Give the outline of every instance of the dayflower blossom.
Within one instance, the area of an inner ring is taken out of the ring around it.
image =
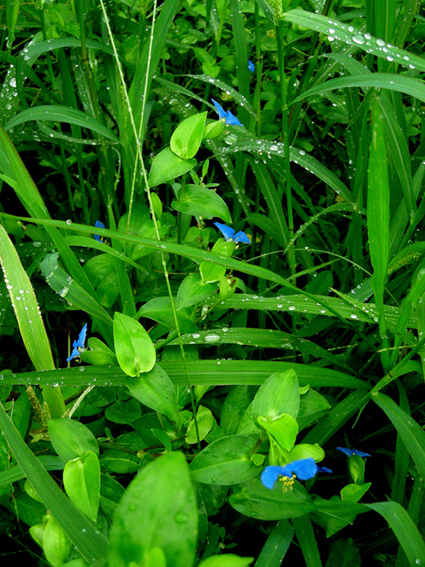
[[[238,119],[229,111],[226,112],[221,106],[218,102],[213,99],[211,99],[214,105],[219,117],[219,121],[224,119],[226,124],[228,125],[237,126],[242,126],[242,125]]]
[[[332,470],[325,467],[320,467],[315,463],[314,459],[310,457],[311,458],[302,459],[294,461],[284,466],[267,466],[264,470],[261,476],[261,480],[264,486],[269,489],[273,488],[275,482],[281,477],[283,482],[291,485],[294,482],[287,482],[295,479],[294,478],[305,481],[314,477],[318,472],[327,473],[332,473]]]
[[[74,358],[75,358],[79,357],[80,353],[80,349],[85,349],[84,344],[86,339],[87,331],[87,324],[85,324],[82,329],[77,340],[73,342],[73,349],[71,354],[69,358],[67,358],[67,362],[68,362]]]
[[[97,235],[95,233],[94,237],[97,241],[105,243],[105,239],[103,236]],[[95,225],[95,227],[100,228],[106,228],[104,224],[100,221],[96,220]]]
[[[367,453],[353,449],[347,448],[337,447],[337,450],[339,450],[344,453],[347,457],[352,457],[350,456],[356,455],[360,457],[371,457],[371,455]]]
[[[249,71],[253,73],[255,70],[255,64],[250,60],[248,60],[248,67]]]
[[[243,243],[250,244],[250,241],[248,237],[244,232],[240,231],[236,234],[234,229],[223,224],[216,222],[214,224],[221,232],[227,241],[231,241],[236,243],[240,242]]]

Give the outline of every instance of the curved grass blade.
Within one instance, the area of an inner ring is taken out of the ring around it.
[[[75,506],[69,500],[46,471],[37,458],[28,447],[5,412],[1,403],[0,406],[0,426],[20,467],[36,490],[45,505],[51,512],[56,520],[79,551],[90,563],[105,557],[107,549],[107,540]]]
[[[5,126],[6,131],[13,129],[18,125],[30,121],[64,122],[86,128],[119,144],[119,140],[114,132],[87,114],[79,110],[69,107],[54,105],[42,105],[23,110],[22,112],[14,116]]]
[[[421,426],[408,414],[401,409],[391,398],[379,392],[371,393],[371,400],[375,402],[385,413],[397,431],[403,441],[421,476],[425,479],[425,433]]]
[[[0,260],[4,275],[6,285],[9,293],[20,331],[25,347],[33,365],[38,371],[53,370],[55,367],[49,341],[35,294],[29,278],[22,265],[16,250],[2,225],[0,225]],[[54,417],[61,417],[66,409],[60,390],[44,388],[43,395]]]
[[[340,77],[326,81],[307,90],[293,101],[294,103],[313,95],[320,94],[328,91],[345,88],[354,87],[359,87],[365,89],[372,88],[377,89],[381,88],[400,92],[411,96],[425,102],[425,87],[422,82],[405,76],[381,73],[372,73],[367,75],[352,75],[348,77]]]
[[[425,62],[423,58],[404,50],[398,48],[388,43],[382,39],[373,37],[368,33],[364,34],[359,30],[350,25],[344,24],[335,19],[333,20],[324,16],[302,10],[295,9],[287,12],[283,15],[283,19],[317,32],[325,34],[334,39],[363,50],[368,53],[372,54],[391,62],[392,61],[411,69],[417,69],[421,71],[425,71]]]
[[[388,523],[396,536],[406,555],[410,565],[422,565],[425,561],[425,544],[419,531],[407,511],[399,504],[395,502],[381,502],[373,504],[364,504],[368,507],[382,515]]]

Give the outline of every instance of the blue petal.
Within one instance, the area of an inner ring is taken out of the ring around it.
[[[96,220],[95,225],[95,227],[100,228],[106,228],[104,224],[100,221]],[[104,242],[104,237],[95,234],[94,237],[97,241],[102,242]]]
[[[77,341],[74,341],[73,344],[73,350],[69,358],[66,359],[67,361],[68,362],[72,360],[74,358],[79,357],[80,354],[77,347]]]
[[[350,457],[354,455],[356,455],[360,457],[371,457],[371,455],[367,453],[353,449],[347,448],[337,447],[337,450],[339,450],[345,454],[346,456]]]
[[[261,480],[264,486],[269,489],[273,488],[275,482],[277,481],[278,477],[283,476],[283,467],[279,466],[267,466],[262,473]]]
[[[213,103],[218,114],[220,120],[222,119],[226,119],[227,121],[227,114],[218,102],[213,99],[211,99]]]
[[[233,115],[229,110],[227,113],[226,121],[225,119],[226,124],[234,126],[242,126],[241,122],[239,121],[237,117]]]
[[[76,343],[76,347],[79,348],[84,348],[84,344],[86,339],[87,331],[87,324],[85,324],[82,329],[79,335],[79,337]]]
[[[214,224],[221,232],[227,241],[232,240],[233,237],[235,233],[234,229],[223,224],[216,222]]]
[[[290,463],[286,465],[283,469],[283,474],[291,479],[295,473],[297,478],[304,481],[312,478],[317,474],[318,468],[313,458],[307,458],[305,459],[297,460]]]
[[[326,467],[321,467],[317,466],[317,472],[326,473],[332,474],[333,471],[330,469]]]
[[[249,71],[253,73],[255,71],[255,67],[254,63],[250,60],[248,60],[248,67]]]
[[[232,238],[233,242],[237,243],[238,242],[249,244],[250,244],[250,241],[248,237],[244,232],[240,231],[239,232],[235,234]]]

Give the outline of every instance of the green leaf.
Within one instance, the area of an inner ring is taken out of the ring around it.
[[[108,556],[109,564],[115,567],[128,567],[131,561],[140,565],[144,554],[157,547],[162,549],[166,557],[167,565],[175,567],[188,567],[194,563],[197,540],[198,516],[195,492],[190,479],[189,470],[183,454],[178,452],[173,452],[157,459],[140,471],[130,484],[117,509],[110,532],[110,542]]]
[[[60,567],[65,562],[69,555],[72,545],[72,543],[66,535],[64,531],[57,522],[53,516],[51,516],[46,524],[43,535],[43,550],[47,559],[53,567]]]
[[[194,157],[198,151],[203,138],[207,112],[203,112],[186,118],[176,129],[170,139],[170,149],[181,158],[185,160]]]
[[[259,473],[260,468],[253,463],[250,458],[255,445],[255,440],[250,437],[242,435],[233,435],[227,437],[221,438],[211,443],[197,455],[190,465],[190,470],[194,480],[208,484],[229,485],[237,484],[248,480]]]
[[[201,278],[199,274],[191,274],[185,278],[180,285],[177,293],[176,306],[177,310],[194,305],[206,299],[212,295],[218,287],[215,283],[207,284],[202,283]]]
[[[248,567],[252,562],[254,558],[248,557],[242,557],[232,554],[227,553],[225,554],[212,556],[203,561],[199,565],[199,567]]]
[[[167,295],[166,297],[157,297],[150,300],[143,305],[139,310],[137,314],[137,318],[143,316],[159,322],[172,329],[176,328],[175,316],[174,315],[175,311],[170,299]],[[181,308],[176,312],[179,326],[181,332],[193,332],[197,330],[197,326],[191,321],[192,310],[187,308]]]
[[[341,500],[345,501],[358,502],[364,495],[369,489],[372,483],[366,483],[364,484],[350,484],[345,486],[340,492],[341,496]]]
[[[396,536],[406,555],[411,566],[424,564],[425,560],[425,544],[421,535],[407,511],[398,503],[390,501],[391,502],[382,502],[374,504],[366,504],[367,507],[381,514],[388,523]]]
[[[83,512],[92,522],[96,522],[99,505],[100,485],[100,463],[97,455],[89,450],[84,456],[68,461],[63,472],[63,477],[64,487],[68,496],[81,512]]]
[[[287,414],[283,414],[275,418],[267,419],[262,416],[258,416],[258,422],[279,445],[287,451],[291,451],[295,443],[298,431],[298,425],[296,420],[291,416]]]
[[[150,188],[155,187],[168,181],[173,180],[183,175],[193,169],[197,163],[195,159],[182,159],[169,148],[164,148],[155,158],[150,169],[148,181]]]
[[[131,394],[141,403],[168,417],[173,421],[177,421],[177,406],[175,389],[166,372],[157,363],[150,372],[142,373],[137,377],[126,377],[126,384]]]
[[[180,212],[207,219],[211,219],[215,217],[220,218],[226,222],[231,223],[232,219],[227,205],[221,197],[214,191],[205,187],[194,185],[187,185],[178,192],[178,200],[172,201],[171,206],[176,210]]]
[[[214,418],[212,412],[207,408],[201,405],[200,405],[197,412],[197,420],[199,436],[199,439],[198,439],[194,420],[190,421],[185,437],[185,441],[190,444],[194,444],[202,440],[207,436],[211,429],[214,423]]]
[[[38,493],[44,504],[50,511],[69,538],[83,556],[91,563],[97,559],[102,559],[106,556],[107,540],[75,507],[60,489],[35,456],[18,433],[0,403],[0,426],[22,470]]]
[[[253,415],[255,420],[261,416],[270,421],[283,414],[288,414],[296,419],[299,410],[300,400],[299,385],[297,376],[294,370],[289,370],[285,372],[272,374],[264,383],[256,393],[253,404]]]
[[[302,486],[297,481],[293,489],[283,492],[281,483],[277,482],[272,490],[268,489],[257,479],[246,483],[237,488],[230,498],[230,503],[232,507],[242,514],[260,520],[279,520],[285,518],[292,518],[305,515],[315,510],[315,505]]]
[[[90,337],[87,342],[87,344],[90,350],[88,350],[80,354],[81,359],[91,365],[96,366],[100,366],[117,365],[117,359],[115,355],[111,349],[104,343],[99,339],[95,337]]]
[[[48,423],[48,428],[50,440],[55,450],[64,463],[78,457],[82,457],[88,452],[93,452],[99,456],[99,447],[93,434],[87,426],[80,422],[66,418],[52,419]]]
[[[114,340],[117,358],[120,366],[127,375],[132,377],[137,376],[144,372],[148,372],[154,367],[156,360],[156,352],[150,337],[141,324],[133,318],[115,311],[113,324],[114,334]]]
[[[140,405],[136,399],[131,398],[128,400],[118,400],[113,404],[107,407],[105,411],[105,415],[107,419],[115,423],[131,425],[132,422],[138,418],[141,414],[141,409]]]

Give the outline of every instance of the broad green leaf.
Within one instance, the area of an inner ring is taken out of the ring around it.
[[[83,457],[78,457],[67,462],[63,474],[64,487],[67,494],[76,507],[82,512],[94,523],[96,522],[99,505],[100,485],[100,467],[99,460],[96,454],[89,450]]]
[[[138,377],[126,377],[125,382],[131,394],[141,403],[168,417],[173,421],[177,421],[177,406],[175,389],[166,372],[160,365],[156,364],[150,372],[140,373]]]
[[[171,206],[176,210],[180,212],[207,219],[211,219],[217,217],[228,223],[233,222],[227,205],[223,199],[214,191],[205,187],[194,185],[188,185],[178,191],[178,200],[172,201]]]
[[[340,492],[341,496],[341,500],[345,501],[358,502],[369,489],[372,483],[367,483],[363,484],[349,484],[344,487]]]
[[[296,373],[292,370],[288,370],[287,372],[274,374],[269,377],[260,388],[255,396],[253,404],[253,410],[254,420],[261,416],[270,421],[283,414],[288,414],[296,419],[299,410],[300,400],[299,385]]]
[[[309,458],[313,458],[317,462],[321,462],[325,457],[325,453],[323,449],[317,444],[312,445],[304,443],[301,443],[294,446],[293,448],[289,453],[286,458],[288,463],[293,461],[298,460]]]
[[[139,310],[136,316],[138,318],[142,316],[152,319],[161,323],[172,329],[176,329],[175,314],[175,306],[172,305],[170,298],[167,296],[165,297],[155,297],[144,304]],[[193,310],[188,308],[181,308],[176,313],[179,325],[180,332],[193,332],[197,330],[197,325],[193,322],[191,318]]]
[[[404,551],[411,566],[424,564],[425,560],[425,544],[421,534],[408,513],[400,504],[391,501],[389,502],[383,502],[372,504],[366,504],[366,506],[382,515],[384,519],[388,522]]]
[[[315,510],[315,505],[302,486],[296,481],[293,490],[283,491],[281,483],[277,482],[272,490],[265,487],[258,478],[240,485],[230,498],[230,503],[232,507],[242,514],[252,518],[264,521],[279,520],[285,518],[292,518],[305,515]]]
[[[197,412],[197,422],[199,435],[199,439],[197,435],[194,419],[191,421],[186,432],[185,441],[190,444],[194,444],[198,442],[203,440],[208,434],[213,426],[214,422],[214,418],[212,412],[207,408],[201,405],[200,405]]]
[[[150,337],[141,324],[133,318],[115,311],[113,325],[116,354],[119,365],[128,376],[138,376],[142,373],[149,372],[154,367],[156,360],[156,352]]]
[[[211,443],[197,455],[190,465],[190,469],[193,479],[197,481],[209,484],[228,485],[238,484],[251,478],[259,473],[260,468],[253,463],[250,458],[255,445],[255,440],[250,437],[242,435],[234,435],[222,438]]]
[[[80,422],[66,418],[49,420],[48,427],[50,440],[55,450],[64,463],[78,457],[83,457],[89,450],[99,456],[99,447],[93,434],[90,429]]]
[[[107,540],[75,507],[60,489],[18,433],[0,403],[0,426],[21,468],[38,493],[44,504],[50,511],[79,552],[91,563],[97,559],[102,559],[106,556]]]
[[[203,561],[199,565],[199,567],[248,567],[252,562],[254,558],[246,557],[242,557],[228,553],[225,554],[212,556]]]
[[[258,422],[260,426],[264,428],[273,439],[282,447],[287,451],[291,451],[295,443],[298,431],[298,425],[296,420],[290,415],[286,414],[283,414],[278,417],[267,419],[262,416],[258,416]]]
[[[53,567],[60,567],[67,559],[71,549],[72,543],[69,539],[64,531],[52,515],[46,523],[43,535],[43,550],[47,559]]]
[[[216,283],[207,284],[203,284],[199,274],[191,274],[185,278],[180,285],[178,290],[176,302],[176,306],[177,310],[194,305],[206,299],[213,294],[217,287]]]
[[[177,128],[172,135],[170,141],[170,149],[182,159],[189,159],[194,157],[198,151],[203,138],[207,112],[203,112],[186,118]]]
[[[182,159],[169,148],[164,148],[155,158],[150,169],[148,181],[149,183],[149,187],[155,187],[168,181],[173,180],[183,175],[193,169],[197,163],[195,159]]]
[[[213,264],[209,262],[202,262],[199,269],[202,283],[206,285],[218,282],[222,279],[226,272],[226,268],[218,265]]]
[[[174,452],[157,459],[141,470],[128,487],[117,509],[110,532],[110,542],[108,554],[109,563],[115,567],[127,567],[133,561],[140,566],[144,553],[158,547],[163,550],[168,565],[175,567],[188,567],[194,563],[197,542],[198,514],[195,492],[191,482],[188,466],[182,453]]]
[[[111,349],[104,343],[96,337],[90,337],[87,342],[87,344],[90,350],[88,350],[80,354],[80,356],[83,361],[95,366],[100,366],[117,365],[117,359],[115,355]]]

